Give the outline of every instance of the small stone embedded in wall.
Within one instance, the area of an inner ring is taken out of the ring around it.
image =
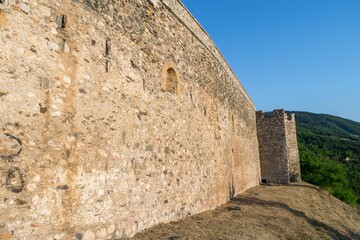
[[[77,233],[75,236],[76,240],[82,240],[83,238],[83,234],[81,233]]]
[[[24,13],[28,14],[31,10],[29,6],[25,3],[21,3],[20,2],[19,7]]]
[[[96,237],[94,233],[90,230],[87,230],[84,234],[82,238],[82,240],[94,240]]]
[[[63,232],[64,233],[57,234],[55,235],[54,240],[61,240],[65,239],[64,236],[65,238],[65,233]],[[77,239],[78,238],[74,239],[77,240]]]
[[[52,112],[51,115],[53,117],[58,117],[62,115],[62,112],[58,111],[54,111],[56,112]]]
[[[96,236],[101,239],[106,239],[107,235],[107,233],[106,228],[102,228],[96,231]]]
[[[64,76],[63,79],[64,83],[66,83],[68,85],[72,84],[71,83],[71,78],[67,76]]]
[[[48,78],[44,77],[41,77],[39,78],[40,86],[41,87],[45,89],[48,89],[50,85],[50,80]]]
[[[56,29],[55,28],[51,28],[50,32],[54,35],[57,35],[58,33]]]
[[[157,4],[159,0],[151,0],[151,1],[155,6]]]
[[[112,224],[108,227],[107,232],[110,236],[111,235],[115,233],[114,232],[116,231],[116,228],[114,224]]]
[[[53,42],[50,42],[48,43],[50,50],[54,50],[55,51],[59,50],[59,48],[58,44],[57,44]]]

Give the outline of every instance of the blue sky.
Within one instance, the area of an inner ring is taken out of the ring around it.
[[[270,111],[274,109],[283,108],[287,110],[308,111],[318,113],[325,113],[350,119],[360,122],[360,0],[213,0],[181,0],[210,35],[253,100],[258,110]]]

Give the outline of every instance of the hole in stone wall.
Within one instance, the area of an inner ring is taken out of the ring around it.
[[[204,115],[206,116],[207,115],[207,111],[205,107],[204,108]]]
[[[154,5],[156,5],[158,1],[159,0],[151,0],[151,3]]]
[[[61,14],[59,18],[58,24],[60,28],[64,29],[65,27],[66,29],[67,21],[67,16],[62,14]]]
[[[108,73],[110,69],[110,63],[111,62],[107,61],[105,63],[105,71]]]
[[[60,48],[61,46],[61,51],[64,51],[65,49],[66,44],[66,40],[64,39],[62,39],[61,41]]]
[[[173,68],[169,68],[167,71],[166,86],[166,91],[172,93],[177,94],[178,92],[178,78],[176,73],[174,69]]]
[[[290,172],[290,179],[289,177],[290,182],[297,182],[299,179],[299,174],[295,172]]]
[[[105,54],[104,52],[105,56],[109,56],[110,54],[111,47],[111,43],[109,39],[107,39],[105,43]]]
[[[230,122],[231,125],[231,129],[234,130],[235,126],[235,119],[233,114],[231,114],[231,121],[230,119],[231,123]]]
[[[261,183],[263,184],[267,184],[267,179],[261,179]]]

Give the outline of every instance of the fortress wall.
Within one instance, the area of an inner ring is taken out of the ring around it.
[[[184,23],[185,25],[193,34],[208,50],[217,60],[225,72],[227,73],[228,77],[233,79],[233,81],[237,82],[236,86],[243,96],[248,101],[250,105],[254,105],[251,99],[240,82],[239,81],[232,70],[227,63],[223,56],[214,43],[211,38],[197,21],[179,0],[163,0],[163,2],[168,9],[176,15],[180,21]]]
[[[291,182],[297,182],[301,181],[301,173],[300,168],[299,151],[297,142],[296,125],[295,115],[293,112],[286,120],[286,138],[287,144],[288,150],[287,148],[289,163],[289,177]]]
[[[270,113],[264,113],[261,111],[257,111],[257,131],[258,135],[260,159],[261,171],[261,178],[263,183],[278,184],[285,184],[289,182],[289,169],[288,154],[286,123],[286,116],[284,110],[275,110]]]
[[[255,111],[252,102],[206,34],[178,1],[157,1],[155,5],[149,0],[82,0],[54,0],[14,1],[8,0],[1,6],[0,19],[0,182],[0,237],[12,239],[88,239],[130,236],[157,223],[173,220],[213,208],[225,202],[232,196],[258,184],[260,173]],[[173,93],[167,87],[175,84]]]

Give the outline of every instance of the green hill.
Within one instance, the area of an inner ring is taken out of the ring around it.
[[[317,185],[330,192],[335,196],[351,205],[360,207],[360,123],[342,118],[324,114],[317,114],[306,112],[292,112],[296,114],[298,140],[299,144],[302,178],[305,181]]]

